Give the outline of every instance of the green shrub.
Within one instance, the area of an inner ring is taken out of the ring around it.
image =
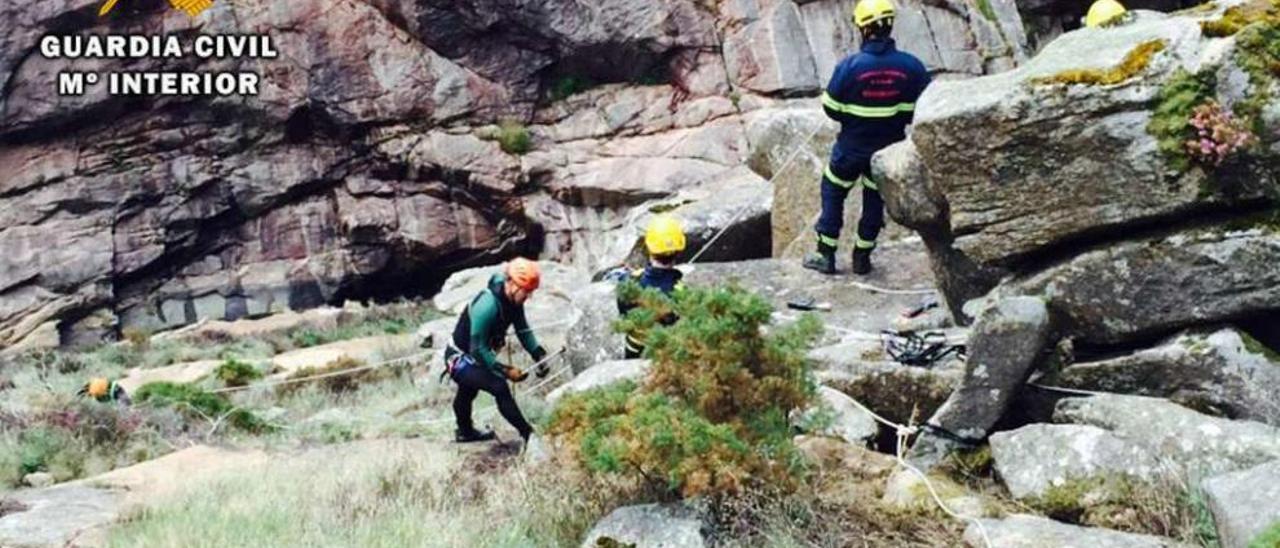
[[[263,374],[255,366],[238,360],[234,358],[229,358],[222,363],[215,371],[215,376],[227,386],[232,387],[246,386],[251,382],[262,378]]]
[[[527,153],[532,147],[532,136],[527,127],[515,121],[508,120],[500,123],[495,136],[495,140],[499,143],[500,149],[509,154],[521,155]]]
[[[228,424],[246,431],[255,432],[267,430],[268,426],[252,412],[235,407],[223,396],[206,391],[190,384],[181,384],[169,382],[152,382],[139,388],[136,395],[136,402],[159,407],[171,407],[183,413],[194,413],[212,421],[225,418]]]
[[[571,96],[595,87],[597,83],[589,77],[584,76],[566,75],[555,80],[547,90],[547,100],[552,103],[561,101]]]
[[[644,383],[638,386],[625,383],[566,397],[553,412],[547,431],[566,438],[589,471],[621,475],[644,483],[659,491],[685,496],[734,494],[753,487],[788,489],[794,487],[801,471],[801,461],[792,444],[788,412],[808,405],[814,390],[805,353],[820,331],[819,323],[810,315],[786,329],[768,325],[772,310],[766,301],[739,288],[686,289],[671,299],[653,290],[638,290],[625,284],[619,289],[622,298],[633,298],[641,304],[616,325],[621,330],[638,329],[646,333],[653,364]],[[656,320],[673,312],[680,321],[665,327]]]
[[[1276,521],[1258,536],[1249,543],[1249,548],[1280,548],[1280,521]]]

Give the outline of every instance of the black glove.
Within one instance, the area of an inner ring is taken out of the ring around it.
[[[535,363],[542,361],[548,354],[548,353],[543,347],[539,346],[533,350],[530,354]]]

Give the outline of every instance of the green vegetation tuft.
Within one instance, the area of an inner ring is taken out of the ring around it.
[[[532,136],[526,126],[514,121],[504,121],[499,126],[496,138],[502,150],[508,154],[523,155],[532,149]]]
[[[224,386],[233,387],[245,386],[255,380],[261,379],[264,375],[256,367],[248,363],[240,361],[234,358],[229,358],[222,363],[214,372],[216,378],[223,382]]]
[[[546,95],[547,101],[552,103],[561,101],[571,96],[590,89],[599,85],[595,80],[587,76],[565,75],[555,80],[547,90]]]
[[[1280,548],[1280,519],[1270,526],[1250,542],[1249,548]]]
[[[1212,98],[1216,84],[1216,78],[1211,70],[1206,70],[1193,74],[1179,68],[1159,91],[1157,102],[1146,131],[1157,139],[1158,148],[1172,168],[1180,172],[1187,170],[1190,166],[1190,160],[1185,147],[1185,143],[1193,130],[1190,120],[1194,109]]]
[[[989,21],[994,23],[998,23],[998,18],[989,0],[976,0],[976,6],[981,14]]]
[[[136,401],[141,404],[146,404],[156,407],[171,407],[180,412],[187,413],[194,413],[210,421],[226,420],[228,424],[247,432],[261,432],[269,430],[269,426],[252,412],[232,405],[228,400],[220,395],[202,389],[193,385],[168,382],[152,382],[140,387],[136,394]]]
[[[1266,357],[1269,360],[1280,365],[1280,353],[1265,345],[1247,333],[1241,332],[1240,334],[1245,348],[1248,352]]]
[[[1200,22],[1202,32],[1205,36],[1214,37],[1223,37],[1235,35],[1243,29],[1254,23],[1263,22],[1273,24],[1280,23],[1280,0],[1252,0],[1247,2],[1228,8],[1220,19]]]
[[[1152,56],[1165,49],[1167,43],[1163,40],[1152,40],[1139,44],[1129,51],[1118,65],[1105,69],[1074,69],[1061,72],[1054,75],[1032,79],[1033,84],[1049,85],[1053,84],[1114,85],[1125,81],[1143,72],[1149,64]]]
[[[1206,546],[1216,546],[1216,536],[1207,536],[1202,525],[1197,493],[1183,482],[1169,478],[1152,481],[1140,480],[1126,476],[1103,476],[1088,478],[1075,478],[1050,488],[1040,497],[1027,501],[1029,507],[1053,519],[1080,525],[1162,536]],[[1207,533],[1213,535],[1212,520]]]
[[[546,432],[566,439],[586,468],[595,473],[613,474],[645,484],[656,491],[685,496],[733,494],[755,488],[792,490],[800,478],[802,462],[792,443],[788,412],[808,405],[814,390],[805,353],[820,332],[820,324],[811,315],[786,328],[767,327],[773,309],[763,298],[736,287],[684,290],[669,298],[651,289],[639,290],[632,284],[622,284],[619,297],[641,303],[615,326],[620,330],[646,332],[647,352],[654,363],[645,382],[639,386],[623,384],[566,397],[553,412]],[[657,320],[674,313],[680,320],[666,327]]]

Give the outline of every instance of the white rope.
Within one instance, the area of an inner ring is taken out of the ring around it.
[[[713,235],[687,263],[695,263],[705,252],[711,248],[712,244],[731,228],[741,215],[751,208],[749,205],[744,205]],[[806,137],[795,146],[790,155],[780,168],[774,171],[773,175],[768,179],[768,185],[772,186],[776,178],[780,175],[787,169],[798,155],[799,152],[809,143],[819,130],[823,128],[822,124],[816,124]]]
[[[871,342],[872,341],[878,342],[883,340],[883,334],[857,330],[826,324],[824,322],[823,329],[842,334],[848,339]],[[780,312],[775,312],[771,315],[775,318],[790,322],[798,321],[798,317]],[[967,337],[959,335],[947,337],[947,344],[959,344],[967,342]]]
[[[290,384],[310,381],[339,376],[378,368],[402,362],[407,362],[431,355],[434,351],[428,351],[388,360],[373,364],[308,376],[252,384],[241,386],[223,388],[210,391],[212,393],[225,393]]]
[[[858,288],[873,292],[892,295],[923,295],[934,294],[937,290],[934,288],[912,288],[900,289],[879,287],[868,283],[852,280],[847,283]]]
[[[894,455],[898,465],[912,472],[923,482],[934,501],[945,513],[956,519],[969,522],[976,526],[983,538],[985,545],[989,548],[994,547],[984,526],[978,518],[959,514],[946,505],[925,473],[907,462],[906,456],[908,438],[918,432],[919,428],[915,426],[900,425],[879,415],[855,399],[850,396],[849,400],[879,423],[894,429],[897,439],[897,447]]]

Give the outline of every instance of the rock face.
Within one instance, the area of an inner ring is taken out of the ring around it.
[[[960,385],[927,423],[942,428],[956,436],[976,440],[985,437],[1004,413],[1005,409],[1015,396],[1017,387],[1025,381],[1049,335],[1050,321],[1044,302],[1032,297],[1001,299],[978,319],[970,340],[971,348],[966,366],[965,376]]]
[[[545,399],[549,405],[553,405],[560,399],[569,394],[585,391],[610,385],[619,382],[628,381],[641,382],[652,363],[648,360],[644,359],[611,361],[600,363],[581,372],[571,380],[548,393]]]
[[[1173,548],[1180,545],[1174,541],[1155,536],[1126,533],[1097,528],[1075,526],[1040,517],[1022,514],[1015,514],[1003,519],[982,519],[981,523],[990,539],[991,545],[1003,548],[1072,548],[1079,547],[1102,548]],[[964,538],[967,544],[974,547],[987,546],[978,527],[971,525],[965,530]]]
[[[1063,484],[1069,480],[1100,476],[1104,477],[1127,476],[1145,479],[1155,476],[1160,467],[1155,458],[1142,447],[1125,441],[1103,429],[1091,426],[1071,425],[1033,424],[1012,431],[993,434],[989,440],[995,469],[1014,498],[1036,497],[1043,495],[1051,487]]]
[[[1202,485],[1222,543],[1225,548],[1246,548],[1250,542],[1269,528],[1280,522],[1280,459],[1249,469],[1208,478]]]
[[[1162,87],[1181,71],[1216,70],[1221,81],[1234,81],[1242,55],[1232,37],[1221,43],[1204,40],[1196,18],[1143,13],[1133,23],[1113,28],[1080,30],[1061,36],[1019,69],[972,80],[937,82],[921,98],[910,143],[877,156],[878,171],[887,175],[886,202],[893,217],[924,235],[952,308],[989,291],[1011,270],[1038,281],[1011,283],[1010,292],[1045,291],[1052,307],[1093,306],[1072,319],[1088,319],[1089,336],[1112,344],[1178,325],[1278,308],[1277,298],[1244,277],[1272,259],[1272,235],[1236,236],[1229,230],[1211,230],[1199,247],[1192,219],[1225,209],[1242,218],[1274,201],[1277,189],[1273,121],[1265,121],[1258,152],[1231,169],[1179,168],[1168,163],[1148,129]],[[1152,322],[1157,325],[1126,325],[1136,312],[1120,310],[1150,300],[1141,292],[1184,274],[1189,277],[1216,274],[1168,298],[1184,305],[1212,295],[1222,308]],[[1140,44],[1156,41],[1164,45],[1142,70],[1114,85],[1066,85],[1040,82],[1070,69],[1114,68]],[[1095,290],[1087,296],[1052,272],[1054,263],[1090,270]],[[1221,104],[1232,104],[1258,89],[1223,84],[1214,92]],[[1094,325],[1114,316],[1121,324],[1112,328]],[[1141,231],[1155,227],[1157,241],[1149,241]],[[1191,245],[1162,247],[1159,241],[1177,244],[1181,237]],[[1230,261],[1228,250],[1244,253]]]
[[[878,425],[872,417],[856,405],[849,396],[835,389],[825,386],[819,386],[818,391],[820,406],[805,411],[800,418],[800,423],[811,420],[820,420],[825,414],[830,423],[817,430],[815,434],[834,437],[855,445],[863,445],[878,433]]]
[[[707,545],[703,532],[704,526],[696,511],[678,504],[648,504],[618,508],[592,527],[581,544],[583,548],[612,545],[633,546],[637,548],[699,548]]]
[[[19,491],[9,496],[26,507],[25,511],[8,514],[0,518],[0,544],[7,546],[55,546],[78,545],[84,535],[96,528],[106,527],[117,518],[122,497],[116,492],[79,485],[68,484],[42,489],[32,489]]]
[[[1242,469],[1280,459],[1280,429],[1254,422],[1231,420],[1207,416],[1161,399],[1135,396],[1100,395],[1083,398],[1066,398],[1059,403],[1054,415],[1055,422],[1090,425],[1104,429],[1162,459],[1167,459],[1188,472],[1201,475]]]
[[[1065,33],[1015,70],[984,77],[934,82],[919,101],[910,138],[877,154],[873,161],[890,216],[923,238],[938,285],[958,322],[979,321],[969,345],[971,374],[932,421],[984,434],[1001,417],[1033,368],[1069,365],[1062,374],[1067,384],[1170,397],[1222,415],[1273,422],[1266,403],[1275,369],[1242,357],[1227,335],[1215,335],[1207,353],[1178,353],[1165,342],[1148,352],[1141,349],[1189,330],[1214,332],[1234,322],[1251,329],[1280,321],[1280,279],[1274,266],[1280,258],[1280,233],[1273,228],[1280,192],[1280,118],[1273,116],[1280,79],[1249,71],[1256,48],[1249,37],[1261,27],[1234,36],[1207,37],[1200,23],[1221,17],[1231,2],[1178,15],[1138,12],[1123,25]],[[1224,106],[1249,123],[1258,143],[1218,165],[1185,151],[1191,108],[1210,101]],[[1009,299],[1041,299],[1045,329],[1017,350],[982,334],[981,312]],[[985,356],[1006,350],[1020,361],[985,384],[974,381]],[[1079,352],[1052,356],[1043,351],[1053,345]],[[1173,96],[1188,86],[1197,87],[1190,95]]]
[[[117,336],[122,328],[160,329],[359,299],[429,292],[450,272],[524,253],[573,262],[592,270],[624,260],[647,209],[675,206],[700,243],[722,227],[732,229],[708,257],[717,260],[765,256],[769,197],[762,176],[743,168],[755,144],[745,138],[743,113],[770,107],[776,97],[816,94],[838,60],[857,45],[848,17],[852,0],[609,1],[601,2],[491,0],[479,4],[385,0],[271,3],[256,1],[218,4],[193,20],[154,2],[96,17],[96,2],[20,3],[4,8],[0,26],[0,126],[3,211],[0,222],[0,347],[57,337],[63,343],[90,343]],[[975,75],[1006,69],[1025,55],[1025,36],[1013,0],[939,6],[912,0],[899,8],[898,41],[940,74]],[[127,27],[132,34],[269,34],[279,58],[241,60],[164,59],[136,61],[31,56],[43,34],[103,34]],[[93,88],[82,96],[52,96],[59,71],[253,71],[263,77],[257,97],[165,97],[134,101]],[[504,151],[496,140],[500,119],[528,127],[533,150],[524,157]]]
[[[1154,347],[1116,358],[1072,364],[1053,377],[1050,382],[1055,386],[1169,398],[1192,408],[1210,411],[1232,418],[1248,419],[1280,427],[1280,362],[1261,350],[1262,346],[1248,335],[1230,328],[1214,331],[1194,331],[1180,334]]]

